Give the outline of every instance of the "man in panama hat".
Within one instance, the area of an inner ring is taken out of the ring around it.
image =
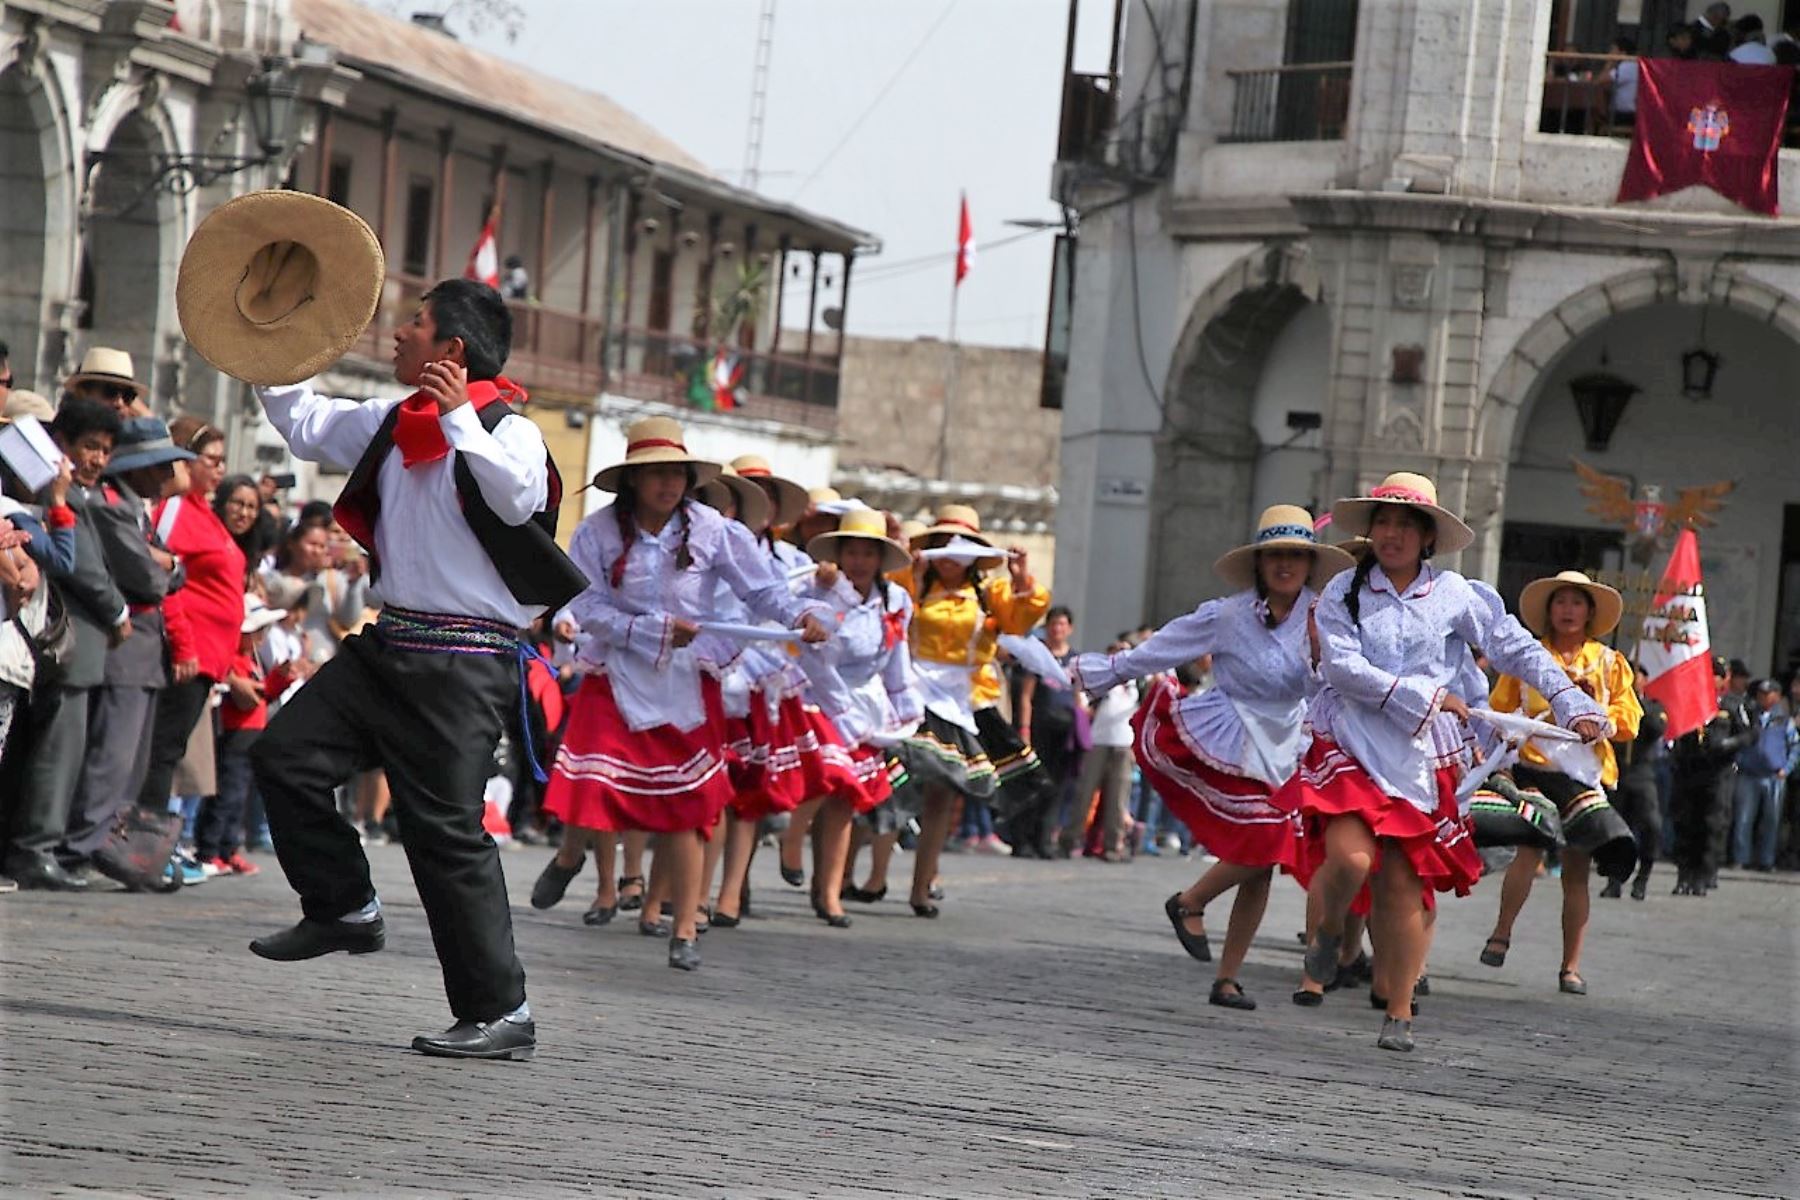
[[[122,419],[147,415],[149,411],[144,399],[148,389],[136,376],[133,361],[129,353],[113,348],[96,346],[87,350],[76,373],[64,382],[64,392],[109,404]]]

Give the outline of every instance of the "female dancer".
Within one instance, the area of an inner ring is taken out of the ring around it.
[[[1456,804],[1454,768],[1434,769],[1433,718],[1442,710],[1466,718],[1469,706],[1451,690],[1472,647],[1479,646],[1494,664],[1541,688],[1560,722],[1591,740],[1603,736],[1606,723],[1597,705],[1567,681],[1553,660],[1521,627],[1500,620],[1460,575],[1430,565],[1433,554],[1459,552],[1475,539],[1467,525],[1437,503],[1434,483],[1423,476],[1402,472],[1390,475],[1368,495],[1339,501],[1333,509],[1335,531],[1372,538],[1372,551],[1354,570],[1331,580],[1314,609],[1324,683],[1308,710],[1314,737],[1295,774],[1275,797],[1276,806],[1304,817],[1302,877],[1319,895],[1319,922],[1304,960],[1307,979],[1323,984],[1336,973],[1348,911],[1373,876],[1372,912],[1376,949],[1375,991],[1387,999],[1387,1014],[1377,1045],[1396,1052],[1412,1050],[1411,1005],[1429,941],[1425,912],[1434,890],[1465,894],[1480,875],[1480,861]]]
[[[1608,723],[1606,738],[1587,746],[1555,747],[1548,755],[1529,742],[1512,772],[1518,787],[1536,789],[1557,805],[1568,844],[1561,865],[1563,950],[1558,982],[1561,993],[1587,994],[1579,961],[1589,917],[1590,863],[1598,864],[1608,881],[1623,881],[1636,865],[1636,846],[1625,820],[1609,803],[1606,792],[1617,786],[1619,772],[1610,740],[1629,742],[1636,737],[1643,710],[1633,688],[1633,672],[1623,655],[1598,641],[1616,627],[1624,609],[1620,593],[1574,570],[1527,583],[1519,598],[1520,620],[1537,635],[1565,674],[1557,686],[1577,688],[1600,704]],[[1503,966],[1515,922],[1529,895],[1544,852],[1523,844],[1505,874],[1495,928],[1479,956],[1484,965]],[[1489,701],[1495,710],[1541,717],[1551,707],[1542,694],[1509,673],[1500,678]]]
[[[888,537],[885,515],[869,508],[845,512],[837,528],[810,540],[806,552],[823,565],[809,595],[842,613],[838,631],[827,651],[827,670],[814,674],[819,693],[850,752],[856,787],[839,789],[827,797],[821,810],[814,876],[814,902],[818,916],[832,926],[847,928],[851,922],[840,906],[854,816],[872,811],[887,800],[905,772],[889,750],[915,730],[924,710],[914,688],[907,640],[913,606],[907,591],[884,576],[911,562],[906,546]]]
[[[1212,959],[1202,917],[1206,905],[1232,887],[1237,889],[1209,1004],[1248,1011],[1257,1007],[1236,978],[1265,910],[1274,868],[1298,866],[1297,822],[1270,802],[1272,794],[1293,774],[1304,746],[1303,727],[1310,669],[1306,616],[1319,585],[1354,565],[1349,554],[1316,541],[1311,514],[1295,505],[1276,505],[1263,510],[1253,540],[1218,559],[1213,570],[1236,591],[1170,623],[1136,648],[1112,655],[1082,655],[1073,664],[1078,685],[1092,693],[1212,655],[1214,687],[1183,699],[1166,677],[1154,682],[1149,702],[1137,719],[1136,757],[1147,779],[1168,806],[1219,861],[1187,890],[1169,897],[1164,908],[1184,949],[1200,962]]]
[[[900,747],[910,782],[896,794],[896,808],[922,812],[910,904],[918,917],[935,918],[940,912],[929,896],[958,797],[983,803],[995,795],[998,779],[979,711],[993,707],[999,692],[978,693],[979,672],[994,661],[998,634],[1026,634],[1042,617],[1051,602],[1049,592],[1032,579],[1024,550],[998,551],[981,535],[978,514],[962,505],[946,505],[925,533],[927,545],[911,583],[915,607],[911,649],[925,711],[919,730]],[[1008,579],[985,579],[981,571],[1004,563],[1008,566]],[[1043,774],[1034,757],[1028,766]],[[990,712],[994,723],[1006,723]]]
[[[717,475],[719,468],[687,454],[678,421],[651,417],[629,426],[626,458],[595,475],[594,486],[617,493],[614,504],[584,520],[572,540],[571,556],[592,582],[568,607],[584,635],[577,661],[586,671],[545,797],[544,808],[571,826],[598,831],[643,830],[660,834],[653,875],[665,878],[674,905],[668,964],[683,971],[698,968],[697,920],[702,898],[703,844],[730,798],[719,687],[701,662],[722,660],[695,642],[722,578],[757,615],[801,629],[806,642],[825,641],[826,630],[768,563],[745,528],[686,498],[692,487]]]

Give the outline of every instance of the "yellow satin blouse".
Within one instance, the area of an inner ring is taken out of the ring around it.
[[[925,661],[978,667],[972,688],[971,707],[977,709],[997,703],[1001,693],[999,673],[990,666],[995,661],[997,638],[1000,634],[1026,634],[1042,620],[1050,605],[1050,591],[1032,581],[1029,591],[1015,594],[1009,577],[984,579],[982,586],[988,609],[985,614],[971,585],[950,592],[941,585],[934,586],[929,597],[919,597],[911,572],[896,572],[893,578],[913,594],[915,609],[910,632],[912,656]]]
[[[1633,672],[1624,655],[1595,640],[1588,640],[1572,658],[1557,651],[1547,639],[1542,642],[1577,687],[1582,689],[1600,705],[1615,728],[1610,741],[1599,741],[1593,746],[1600,760],[1602,783],[1610,788],[1618,783],[1618,768],[1611,741],[1629,742],[1635,739],[1644,712],[1633,687]],[[1502,675],[1491,693],[1490,704],[1498,712],[1522,711],[1528,717],[1553,721],[1547,701],[1534,689],[1525,686],[1518,678]],[[1529,743],[1521,756],[1523,762],[1538,766],[1549,766],[1544,757]]]

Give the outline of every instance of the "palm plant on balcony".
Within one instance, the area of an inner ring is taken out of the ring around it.
[[[688,399],[695,407],[711,411],[727,411],[736,407],[745,387],[746,365],[738,348],[732,344],[734,335],[747,323],[754,325],[759,319],[767,293],[768,271],[763,264],[743,260],[736,265],[724,288],[715,291],[707,325],[712,343],[711,352],[698,360],[690,371],[688,383]]]

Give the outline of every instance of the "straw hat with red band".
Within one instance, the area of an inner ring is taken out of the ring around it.
[[[1588,636],[1597,640],[1616,629],[1624,610],[1622,595],[1617,590],[1593,580],[1582,572],[1570,570],[1530,582],[1522,589],[1519,602],[1519,619],[1534,633],[1544,637],[1550,633],[1549,604],[1555,593],[1565,588],[1579,590],[1588,596],[1592,606]]]
[[[737,475],[757,483],[773,500],[773,512],[769,522],[774,525],[789,525],[805,512],[808,503],[806,490],[791,480],[775,475],[766,460],[761,456],[749,454],[734,458],[729,465]]]
[[[980,517],[975,508],[957,504],[946,504],[940,507],[933,522],[918,536],[927,537],[940,534],[959,536],[991,546],[993,541],[981,532]]]
[[[834,563],[844,542],[852,539],[869,541],[878,545],[884,555],[880,570],[884,573],[894,571],[910,563],[910,553],[904,545],[888,537],[885,513],[866,507],[845,512],[840,518],[838,528],[813,537],[805,547],[807,554],[817,561]]]
[[[1333,526],[1340,535],[1368,536],[1375,510],[1384,505],[1397,505],[1414,508],[1430,517],[1435,526],[1434,554],[1450,554],[1463,550],[1474,542],[1474,533],[1461,519],[1438,504],[1435,484],[1426,476],[1409,472],[1394,472],[1364,496],[1340,499],[1332,507]]]
[[[754,481],[742,477],[729,466],[724,466],[717,477],[696,489],[696,497],[709,506],[723,512],[728,502],[735,508],[737,519],[750,528],[759,531],[767,526],[774,504],[768,493]]]
[[[679,422],[667,417],[649,417],[631,424],[626,431],[627,440],[626,455],[622,461],[602,469],[593,478],[593,485],[600,490],[617,492],[624,471],[631,467],[676,464],[688,465],[694,474],[694,486],[698,487],[715,479],[723,469],[720,464],[699,459],[690,454],[685,446],[683,430]]]
[[[1257,531],[1251,542],[1222,555],[1214,564],[1215,573],[1233,587],[1244,588],[1254,586],[1256,573],[1255,556],[1260,551],[1290,549],[1310,552],[1313,557],[1313,566],[1308,578],[1309,585],[1316,589],[1339,572],[1355,567],[1355,560],[1342,550],[1319,543],[1314,533],[1312,516],[1306,509],[1291,505],[1274,505],[1265,509],[1259,519]]]

